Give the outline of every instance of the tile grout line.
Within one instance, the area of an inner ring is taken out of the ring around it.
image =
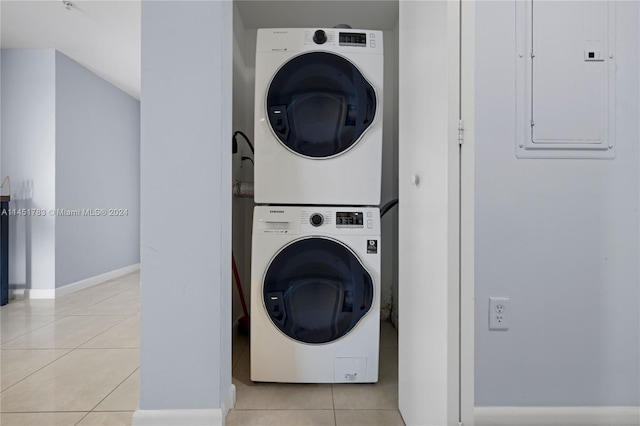
[[[140,283],[133,285],[132,286],[125,289],[117,292],[105,299],[103,301],[108,299],[109,298],[117,296],[129,291],[136,289],[136,285],[137,285],[138,289],[140,287]],[[100,285],[104,285],[104,283],[102,284],[98,284]],[[100,303],[99,301],[98,303]]]
[[[29,374],[15,383],[6,388],[1,390],[0,393],[3,393],[13,387],[27,379],[43,369],[49,366],[60,359],[74,352],[75,350],[84,349],[80,347],[97,337],[101,335],[112,328],[115,327],[130,318],[138,314],[138,312],[124,318],[112,326],[106,329],[100,333],[83,342],[79,345],[75,347],[71,348],[37,348],[15,349],[12,350],[64,350],[68,349],[68,351],[45,365]],[[60,318],[60,320],[69,316],[74,316],[72,315],[67,315]],[[2,349],[0,344],[0,351],[8,349]],[[137,349],[135,348],[122,348],[125,349]],[[95,348],[83,348],[86,349],[97,349]],[[117,348],[105,348],[108,349],[119,349]],[[15,339],[11,339],[8,343]],[[53,324],[53,322],[48,324],[48,325]]]
[[[2,390],[0,394],[3,393],[13,387],[22,382],[33,375],[57,361],[70,354],[77,350],[94,350],[97,348],[83,348],[77,347],[72,349],[66,348],[35,349],[25,349],[28,350],[59,350],[63,349],[69,351],[56,358],[47,364],[36,370],[17,382]],[[139,366],[131,373],[120,383],[106,396],[96,405],[96,407],[114,391],[125,381],[139,369]],[[11,411],[7,412],[0,410],[0,413],[40,413],[42,412],[37,411],[13,412]],[[86,411],[44,411],[41,413],[46,413],[51,412],[51,413],[62,412],[84,412]],[[107,349],[122,349],[120,348],[104,348]],[[121,348],[124,349],[137,349],[135,348]],[[88,414],[94,409],[86,412],[88,416]],[[105,350],[103,349],[96,349],[99,350]]]
[[[107,288],[111,285],[116,284],[123,284],[127,285],[130,284],[125,282],[123,283],[119,283],[115,282],[108,285],[108,280],[101,283],[73,292],[63,295],[57,299],[62,300],[68,297],[72,296],[83,295],[81,293],[84,291],[90,292],[89,291],[98,289],[102,286],[106,286],[104,287]],[[136,284],[132,284],[131,286],[123,290],[118,291],[115,293],[100,300],[95,303],[99,303],[103,301],[118,295],[135,288],[136,285],[139,287],[140,283],[139,282]],[[93,304],[89,305],[86,305],[85,308],[94,305]]]
[[[334,386],[333,382],[331,385],[332,402],[334,419],[334,426],[337,425],[337,415],[335,405]]]
[[[96,408],[105,400],[128,379],[139,370],[139,366],[133,370],[128,376],[117,385],[103,398],[90,410],[90,412],[94,412],[95,408]],[[129,411],[127,410],[122,410],[125,411]]]
[[[84,416],[82,416],[75,424],[74,422],[74,426],[76,426],[82,422],[90,413],[91,412],[85,412]]]
[[[12,350],[19,351],[42,350],[68,350],[68,351],[46,364],[24,377],[5,389],[0,390],[0,394],[10,389],[19,383],[24,381],[38,372],[45,368],[49,366],[60,359],[68,355],[77,348],[39,348],[5,349],[1,347],[7,344],[28,334],[57,322],[67,317],[69,315],[62,315],[51,322],[43,325],[42,327],[38,327],[12,339],[8,340],[0,345],[0,356],[3,351],[8,351]],[[34,315],[28,315],[28,317],[32,317]]]
[[[9,343],[30,333],[50,325],[64,318],[69,315],[63,315],[59,316],[51,315],[57,318],[54,320],[41,326],[35,328],[17,336],[10,339],[4,342],[0,343],[0,350],[10,350],[8,349],[3,349],[2,346]],[[28,316],[29,318],[34,317],[32,316]],[[40,315],[43,316],[49,316],[47,315]]]
[[[17,339],[25,336],[37,330],[35,329],[15,338],[12,339],[0,345],[0,351],[5,350],[38,350],[65,349],[69,349],[72,351],[79,348],[90,341],[106,332],[112,328],[118,325],[136,315],[140,313],[137,312],[128,316],[124,315],[84,315],[82,316],[111,317],[122,317],[122,319],[113,325],[104,330],[98,334],[81,343],[77,346],[69,348],[55,348],[57,347],[45,348],[2,348],[2,346],[8,344]],[[68,317],[79,316],[77,315],[66,315],[59,318],[60,319],[39,328],[38,329],[43,328],[52,324],[58,321]],[[90,347],[85,349],[91,349]]]
[[[0,354],[3,350],[7,351],[14,350],[68,350],[68,351],[45,365],[29,374],[15,383],[6,388],[1,390],[0,393],[4,392],[38,372],[52,364],[62,358],[68,355],[77,350],[98,349],[96,350],[115,349],[140,349],[139,348],[81,348],[81,346],[96,338],[111,329],[134,316],[138,314],[136,313],[122,319],[122,320],[117,323],[93,337],[84,342],[77,346],[72,348],[34,348],[0,349]],[[64,316],[59,319],[65,318]]]
[[[112,299],[123,294],[132,289],[127,289],[120,292],[116,293],[97,302],[84,306],[81,310],[74,313],[68,315],[79,316],[91,316],[91,314],[81,314],[81,312],[87,309],[100,303],[102,303],[110,299]],[[139,301],[139,295],[134,296],[137,297]],[[139,308],[138,310],[136,313],[139,313]]]
[[[76,349],[64,348],[48,348],[46,349],[35,349],[38,350],[68,350],[66,352],[40,368],[39,368],[6,388],[1,390],[0,394],[5,392],[38,372],[71,353]],[[32,349],[14,349],[17,350],[34,350]]]
[[[136,313],[126,316],[121,320],[94,336],[83,342],[79,345],[77,347],[73,348],[73,350],[80,349],[84,349],[80,347],[88,343],[92,340],[100,336],[115,327],[121,324],[139,313],[140,312],[136,312]],[[115,316],[117,317],[119,315],[109,315],[111,316]],[[83,348],[86,349],[95,349],[93,348]]]
[[[82,312],[82,310],[86,310],[86,309],[115,297],[131,289],[128,289],[114,294],[98,301],[97,302],[86,305],[81,309],[77,312]],[[68,314],[69,316],[74,314]],[[99,284],[102,285],[104,284]]]
[[[44,316],[53,317],[53,320],[42,325],[26,331],[15,336],[0,344],[0,351],[25,350],[35,351],[40,350],[66,351],[60,355],[55,357],[49,362],[2,390],[0,394],[23,382],[37,373],[48,367],[77,350],[87,343],[140,313],[139,309],[133,313],[122,315],[78,315],[83,311],[90,307],[116,297],[139,287],[140,283],[134,283],[130,285],[124,283],[125,287],[120,291],[106,297],[98,297],[100,300],[95,301],[94,303],[84,304],[77,309],[69,309],[69,313],[57,315],[55,309],[55,298],[53,305],[53,315],[35,315],[30,313],[30,308],[26,306],[27,300],[20,301],[24,305],[19,307],[25,311],[22,315],[8,315],[9,319],[13,316],[17,318],[30,319],[34,317]],[[122,317],[122,319],[106,329],[75,346],[71,348],[28,348],[2,349],[2,347],[14,341],[71,316],[101,316]],[[85,413],[75,424],[76,425],[83,421],[92,411],[43,411],[42,413]],[[97,404],[94,409],[107,398],[139,369],[139,365],[120,383],[116,386],[101,400]],[[15,413],[40,413],[39,411],[27,411]],[[61,303],[67,300],[64,296],[58,299]],[[140,296],[131,295],[132,299]],[[103,285],[108,286],[108,284],[103,283],[98,285]],[[138,348],[123,348],[126,349],[140,349]],[[118,349],[116,348],[103,348],[106,349]],[[86,349],[97,349],[95,348],[83,348]]]
[[[23,334],[9,340],[4,343],[8,343],[8,342],[38,329],[46,326],[63,318],[67,316],[80,316],[77,313],[92,306],[105,301],[109,299],[122,294],[135,288],[135,284],[132,288],[128,288],[120,291],[97,301],[83,306],[77,310],[72,310],[71,313],[64,314],[58,315],[55,314],[55,306],[53,315],[38,315],[26,314],[22,315],[16,314],[8,314],[8,316],[25,317],[43,316],[47,316],[60,317],[55,320],[40,327],[38,327]],[[55,301],[57,300],[61,302],[65,301],[65,298],[72,295],[77,295],[80,291],[92,289],[105,284],[106,283],[101,283],[88,289],[84,289],[77,292],[62,296],[60,298],[48,299]],[[21,303],[25,303],[29,300],[39,300],[37,299],[26,299],[21,301]],[[94,316],[84,314],[83,316]],[[114,316],[112,315],[106,315],[109,316]]]

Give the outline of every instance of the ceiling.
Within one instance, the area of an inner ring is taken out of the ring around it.
[[[121,89],[136,99],[140,99],[141,51],[141,0],[122,0],[116,1],[94,0],[72,0],[74,6],[68,11],[61,0],[44,0],[40,1],[20,0],[1,0],[0,5],[0,42],[2,48],[53,48],[63,53]]]
[[[74,6],[67,10],[62,0],[1,0],[0,5],[0,42],[2,48],[55,48],[135,98],[140,100],[141,70],[141,0],[71,0]],[[377,0],[322,1],[314,0],[280,1],[266,0],[235,0],[245,28],[250,29],[269,27],[332,27],[338,24],[347,24],[354,28],[393,30],[398,23],[398,0],[385,1]]]
[[[282,1],[264,0],[241,0],[235,1],[246,29],[266,28],[317,27],[330,28],[340,24],[346,24],[355,29],[394,30],[398,21],[398,0],[351,0],[345,1],[327,0],[323,1],[313,0]]]

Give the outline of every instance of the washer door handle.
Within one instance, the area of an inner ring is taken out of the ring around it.
[[[271,292],[266,294],[266,302],[268,313],[271,318],[279,323],[284,326],[287,317],[284,305],[283,292]]]

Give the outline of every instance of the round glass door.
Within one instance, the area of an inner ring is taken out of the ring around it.
[[[336,156],[350,149],[372,123],[376,110],[376,97],[374,89],[354,65],[339,55],[323,52],[312,52],[295,57],[281,67],[272,80],[267,95],[267,112],[269,123],[275,134],[285,147],[297,154],[313,158],[326,158]]]
[[[373,301],[373,283],[370,275],[350,249],[338,242],[327,238],[315,237],[295,241],[280,251],[272,261],[267,270],[263,287],[264,306],[273,324],[289,337],[301,342],[316,344],[327,343],[340,338],[352,330],[371,308]]]

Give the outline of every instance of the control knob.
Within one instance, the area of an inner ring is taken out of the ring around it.
[[[317,227],[323,224],[324,220],[324,218],[322,214],[318,213],[314,213],[310,218],[310,222],[313,226]]]
[[[323,30],[316,30],[313,37],[313,41],[317,44],[322,44],[326,42],[327,41],[327,37],[325,31]]]

